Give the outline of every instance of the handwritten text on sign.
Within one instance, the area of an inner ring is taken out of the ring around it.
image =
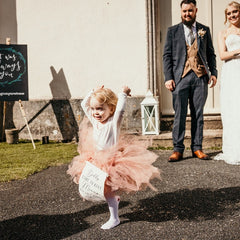
[[[21,99],[24,100],[28,100],[28,90],[27,67],[27,45],[0,45],[0,100],[17,100]]]
[[[101,201],[105,200],[104,193],[104,188],[105,182],[107,175],[107,173],[106,173],[89,162],[86,162],[86,165],[83,170],[81,176],[79,180],[79,191],[81,196],[85,199],[91,201]]]

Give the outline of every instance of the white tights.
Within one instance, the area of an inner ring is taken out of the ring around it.
[[[110,197],[106,198],[108,205],[110,214],[110,218],[109,219],[106,223],[101,226],[101,229],[109,229],[113,228],[118,225],[119,225],[120,222],[118,214],[118,206],[120,201],[120,197],[118,196],[113,196],[115,197]]]

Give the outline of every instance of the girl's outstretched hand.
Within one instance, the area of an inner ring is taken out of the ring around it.
[[[131,96],[130,91],[131,93],[131,89],[127,86],[123,86],[123,91],[127,96]]]
[[[104,85],[100,85],[102,86],[97,86],[94,90],[94,91],[104,88]]]

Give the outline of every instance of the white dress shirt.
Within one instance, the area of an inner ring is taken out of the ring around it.
[[[184,29],[185,39],[189,46],[193,43],[189,42],[189,36],[191,29],[184,24],[183,23]],[[197,34],[196,26],[196,22],[194,22],[192,26],[192,31],[193,33],[195,39]]]

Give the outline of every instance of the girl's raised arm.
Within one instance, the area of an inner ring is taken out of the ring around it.
[[[91,95],[93,92],[93,90],[89,92],[85,97],[81,103],[81,106],[85,114],[88,118],[90,121],[91,122],[92,122],[92,118],[93,118],[91,114],[91,112],[89,104],[91,96]]]

